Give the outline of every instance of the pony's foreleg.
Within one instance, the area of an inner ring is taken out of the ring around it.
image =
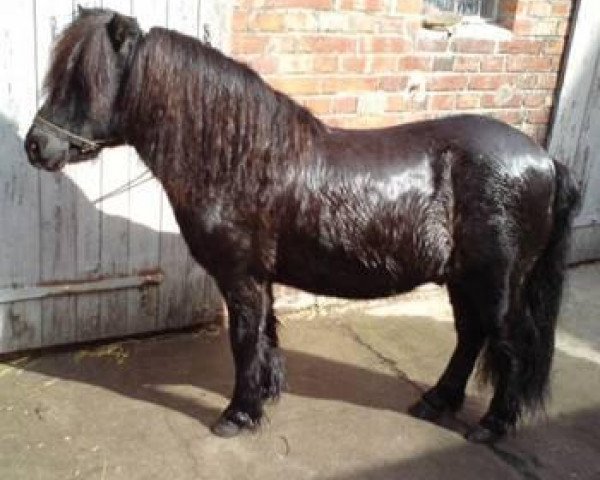
[[[427,391],[418,402],[409,408],[409,413],[415,417],[431,421],[437,420],[446,412],[457,412],[463,404],[466,386],[484,342],[485,336],[480,320],[468,297],[469,291],[468,285],[460,285],[452,282],[448,287],[450,298],[453,308],[457,338],[457,344],[450,360],[444,372],[434,387]]]
[[[262,366],[262,398],[265,400],[269,399],[274,400],[278,399],[286,385],[285,376],[285,366],[283,356],[279,348],[279,342],[277,330],[278,321],[273,310],[273,297],[271,284],[269,284],[267,289],[269,306],[266,322],[266,334],[268,345],[265,357],[265,361]]]
[[[246,277],[221,287],[229,313],[229,332],[235,367],[235,386],[230,404],[212,428],[213,433],[226,437],[234,436],[244,428],[252,429],[258,425],[262,416],[263,389],[266,363],[269,355],[269,340],[266,334],[267,317],[271,308],[271,300],[268,283],[251,277]]]

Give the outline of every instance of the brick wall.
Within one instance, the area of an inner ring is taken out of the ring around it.
[[[231,48],[233,56],[251,65],[274,87],[292,96],[329,124],[350,127],[373,127],[466,111],[490,114],[517,126],[540,142],[544,138],[553,101],[572,1],[568,0],[500,0],[498,27],[484,27],[477,32],[459,29],[453,34],[423,29],[422,0],[236,0],[233,14]]]

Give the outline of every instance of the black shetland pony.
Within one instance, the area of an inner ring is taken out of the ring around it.
[[[264,400],[278,397],[284,385],[284,370],[277,339],[272,290],[273,281],[321,294],[353,298],[372,298],[405,292],[427,281],[447,285],[455,316],[458,344],[442,377],[411,410],[414,415],[431,420],[461,407],[467,381],[479,356],[495,392],[488,411],[468,438],[487,443],[505,434],[525,412],[541,406],[548,381],[554,346],[555,325],[560,304],[566,246],[578,194],[566,169],[519,131],[492,119],[465,115],[374,130],[345,130],[328,127],[288,97],[265,84],[254,71],[194,39],[159,27],[143,33],[134,19],[105,10],[83,10],[57,42],[46,82],[47,98],[24,142],[31,164],[54,172],[67,163],[91,158],[107,145],[131,144],[167,192],[182,233],[195,259],[216,279],[229,311],[231,344],[235,363],[235,385],[231,401],[213,428],[214,433],[229,437],[260,422]]]

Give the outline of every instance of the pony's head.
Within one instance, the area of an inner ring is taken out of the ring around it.
[[[53,171],[58,170],[68,163],[72,163],[95,157],[104,146],[124,143],[119,134],[119,117],[117,104],[122,84],[142,33],[135,19],[108,10],[96,9],[80,9],[79,16],[63,31],[54,48],[50,66],[44,85],[46,99],[36,116],[25,140],[25,147],[30,163],[37,167]]]

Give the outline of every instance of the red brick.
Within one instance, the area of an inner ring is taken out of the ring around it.
[[[309,12],[301,11],[294,11],[290,12],[286,12],[283,17],[286,31],[315,31],[317,28],[317,22],[314,15]]]
[[[524,96],[524,103],[523,101],[525,107],[536,108],[544,106],[546,101],[546,94],[537,94],[529,93]]]
[[[319,9],[324,10],[331,9],[333,5],[333,0],[264,0],[264,7],[282,7],[295,8],[293,7],[306,8]]]
[[[269,49],[270,53],[295,53],[304,52],[308,51],[306,46],[300,44],[298,37],[292,36],[273,36],[272,34],[269,44]]]
[[[362,73],[366,71],[366,58],[363,56],[351,56],[347,57],[343,57],[341,61],[342,63],[342,71],[347,72]]]
[[[556,55],[561,55],[563,52],[565,46],[565,42],[564,38],[553,40],[548,40],[544,42],[543,47],[543,51],[545,54]]]
[[[433,63],[433,71],[440,72],[447,71],[445,72],[450,72],[454,70],[455,56],[450,56],[445,55],[443,56],[439,56],[434,58]]]
[[[420,14],[422,10],[423,6],[422,0],[397,0],[396,9],[396,13],[403,15],[407,15],[405,14],[411,15]]]
[[[511,110],[507,109],[505,110],[501,110],[490,113],[493,117],[512,125],[517,125],[521,123],[523,119],[523,114],[521,110]]]
[[[513,33],[518,36],[524,36],[531,35],[534,29],[535,23],[533,20],[525,18],[519,18],[517,17],[513,24]]]
[[[266,49],[268,41],[268,37],[263,36],[247,35],[238,34],[234,36],[232,43],[232,53],[263,53]]]
[[[284,30],[284,16],[280,14],[269,12],[264,13],[259,13],[253,17],[250,17],[248,23],[250,30],[257,30],[269,32],[280,32]]]
[[[356,51],[356,39],[347,37],[325,36],[311,37],[306,37],[299,39],[300,44],[312,53],[352,53]]]
[[[503,75],[482,74],[480,75],[473,75],[470,77],[468,86],[469,90],[496,90],[503,85],[510,85],[514,83],[514,78]]]
[[[468,94],[458,95],[457,100],[456,107],[459,109],[472,109],[479,108],[480,104],[480,98],[478,95]]]
[[[322,115],[331,112],[331,99],[329,96],[325,97],[320,96],[316,97],[310,97],[298,98],[299,102],[304,106],[310,110],[317,115]]]
[[[523,98],[520,94],[514,94],[514,93],[506,98],[504,98],[498,94],[487,94],[482,96],[481,103],[482,108],[517,108],[521,106]]]
[[[553,64],[552,58],[547,56],[540,57],[534,56],[525,56],[520,55],[516,56],[509,56],[507,62],[507,72],[517,72],[524,71],[528,72],[537,71],[548,71],[552,70]]]
[[[563,3],[556,3],[552,5],[552,15],[558,17],[568,18],[570,14],[573,2],[568,1]]]
[[[315,55],[313,59],[313,67],[315,72],[320,73],[327,73],[336,72],[338,69],[338,56],[333,56]]]
[[[411,100],[406,95],[400,94],[402,95],[389,95],[387,98],[386,111],[392,112],[407,111],[411,110]]]
[[[420,38],[417,43],[417,51],[422,52],[444,52],[448,50],[449,42],[446,40],[437,40],[424,38]]]
[[[406,38],[389,36],[391,37],[375,37],[370,40],[370,47],[365,45],[368,50],[374,53],[404,53],[410,51],[412,47],[411,41]]]
[[[537,1],[535,2],[529,2],[528,13],[529,16],[546,18],[552,14],[552,5],[546,2]]]
[[[278,73],[303,73],[311,71],[314,69],[313,62],[315,56],[308,54],[278,54],[269,56],[273,58],[277,58],[278,62]]]
[[[394,76],[385,77],[381,77],[378,82],[378,88],[382,90],[388,91],[395,92],[401,91],[405,89],[408,83],[408,77],[394,75]]]
[[[375,31],[379,24],[381,25],[382,31],[385,32],[384,27],[389,27],[389,21],[383,22],[383,24],[380,23],[377,16],[360,13],[349,14],[349,30],[352,32],[367,32],[371,33]],[[392,30],[393,32],[397,33],[403,31],[403,29],[397,27]]]
[[[398,57],[395,55],[374,55],[371,60],[371,66],[370,71],[376,73],[381,73],[396,72],[398,69]]]
[[[384,5],[383,0],[364,0],[364,7],[366,11],[372,12],[376,11],[380,11],[383,9]]]
[[[262,55],[248,59],[247,63],[254,69],[258,72],[264,75],[274,73],[278,71],[278,63],[277,58],[271,55],[266,56]]]
[[[493,53],[495,48],[495,42],[490,40],[472,39],[466,39],[458,38],[460,39],[455,39],[451,46],[451,50],[455,52],[462,53]]]
[[[366,77],[353,77],[345,76],[343,77],[332,77],[323,79],[322,90],[323,93],[338,93],[362,91],[371,91],[377,89],[378,81],[376,78]]]
[[[398,61],[398,71],[428,71],[432,70],[432,62],[430,56],[401,56]]]
[[[337,97],[337,96],[333,98],[333,104],[332,111],[335,113],[355,113],[357,109],[357,104],[358,102],[356,97],[350,97],[346,96],[342,97]]]
[[[276,77],[269,80],[269,83],[276,89],[286,93],[294,95],[299,94],[316,94],[321,93],[321,80],[316,78],[296,77]]]
[[[513,40],[501,42],[499,44],[499,53],[520,54],[540,54],[543,44],[541,41],[534,40],[518,39]]]
[[[468,56],[458,55],[455,57],[454,68],[454,72],[475,72],[479,71],[480,65],[480,56]]]
[[[427,83],[427,89],[431,91],[451,91],[460,90],[466,88],[468,81],[467,75],[442,75],[440,76],[434,76],[429,79]]]
[[[531,89],[536,88],[538,81],[538,76],[535,74],[522,74],[517,77],[516,84],[517,88],[524,89]]]
[[[248,13],[246,10],[234,9],[232,16],[232,30],[235,32],[244,31],[247,29]]]
[[[535,109],[526,111],[526,121],[531,124],[545,124],[549,121],[550,115],[550,111],[547,107],[542,109]]]
[[[559,34],[559,21],[551,19],[543,21],[539,20],[533,24],[531,32],[532,35],[541,36],[553,36]]]
[[[455,103],[456,98],[455,95],[437,94],[439,95],[434,95],[430,97],[430,110],[453,110],[455,107],[456,101]]]
[[[499,72],[504,71],[505,65],[505,58],[502,56],[485,56],[481,62],[481,72]]]
[[[549,73],[545,74],[539,74],[537,77],[537,84],[538,88],[552,90],[556,87],[558,79],[558,75],[555,73]]]

